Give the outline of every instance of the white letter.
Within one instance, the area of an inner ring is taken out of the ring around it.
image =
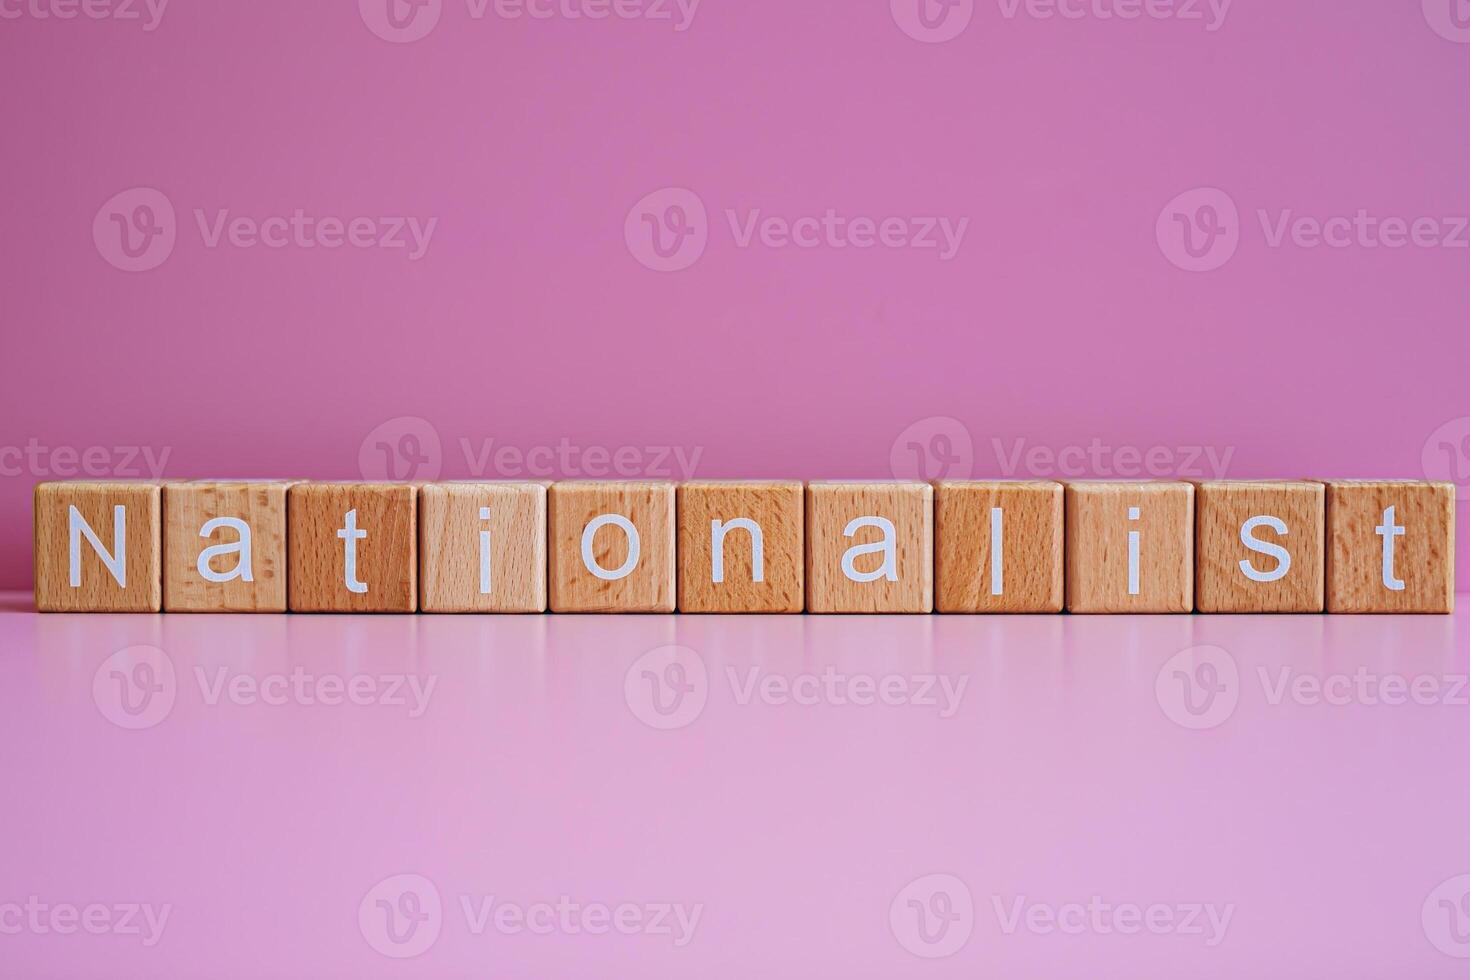
[[[491,565],[490,556],[491,530],[481,530],[479,534],[480,548],[480,594],[487,595],[491,593]],[[481,520],[491,520],[491,508],[482,506],[479,510],[479,516]]]
[[[1128,595],[1140,595],[1140,567],[1139,554],[1140,532],[1136,531],[1128,531]],[[1128,511],[1128,521],[1136,521],[1140,520],[1140,507],[1130,507]]]
[[[1279,545],[1262,541],[1251,536],[1256,527],[1266,526],[1281,535],[1286,535],[1288,531],[1287,525],[1280,519],[1273,516],[1253,516],[1241,525],[1240,540],[1249,550],[1276,558],[1278,562],[1277,567],[1268,572],[1257,571],[1248,559],[1243,559],[1238,563],[1246,577],[1255,582],[1266,583],[1276,581],[1286,576],[1291,564],[1291,556],[1285,548]]]
[[[999,596],[1003,594],[1003,509],[999,507],[992,507],[991,515],[991,596]]]
[[[357,579],[357,560],[356,541],[367,537],[367,532],[356,529],[356,509],[351,509],[345,516],[343,528],[337,531],[337,536],[345,541],[345,564],[344,577],[346,588],[353,593],[362,594],[368,591],[368,586]]]
[[[863,583],[875,581],[885,577],[890,581],[897,581],[895,529],[893,523],[884,517],[858,517],[849,522],[844,531],[844,536],[851,538],[859,528],[876,527],[882,530],[885,539],[877,544],[852,546],[844,553],[841,564],[844,575],[853,581]],[[859,556],[883,551],[884,559],[879,568],[871,573],[858,572],[854,566],[854,559]]]
[[[121,588],[126,588],[126,561],[125,530],[126,510],[124,505],[114,505],[114,532],[113,553],[109,553],[74,505],[69,505],[69,554],[70,586],[77,589],[81,584],[81,559],[80,536],[84,534],[87,540]]]
[[[611,581],[623,578],[632,572],[640,557],[640,538],[637,530],[627,518],[614,514],[604,514],[595,518],[585,526],[581,539],[581,556],[587,570],[596,577],[602,580]],[[608,525],[616,526],[625,532],[628,540],[627,556],[620,567],[610,572],[602,568],[598,563],[592,551],[593,540],[597,530]]]
[[[752,582],[763,583],[763,534],[759,524],[749,518],[738,518],[724,524],[718,519],[711,520],[712,550],[712,581],[717,584],[724,582],[724,538],[730,529],[743,529],[750,533],[752,544]]]
[[[212,546],[202,550],[197,561],[198,573],[207,581],[214,583],[223,583],[239,578],[246,582],[253,582],[251,551],[251,533],[248,524],[241,519],[221,517],[207,521],[200,529],[199,536],[204,539],[221,527],[227,527],[241,535],[238,542]],[[213,557],[239,553],[240,557],[234,568],[224,573],[217,573],[209,566]]]
[[[1376,533],[1383,538],[1382,571],[1383,587],[1393,591],[1402,591],[1405,587],[1405,583],[1394,575],[1394,537],[1405,535],[1405,527],[1395,525],[1395,507],[1391,506],[1384,510],[1382,518],[1383,524],[1375,528]]]

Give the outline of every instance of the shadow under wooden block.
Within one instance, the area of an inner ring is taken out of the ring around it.
[[[806,552],[807,610],[813,613],[930,613],[933,608],[933,489],[928,483],[871,481],[867,482],[815,482],[808,485],[806,497]]]
[[[680,484],[677,489],[679,609],[688,613],[801,613],[804,601],[804,507],[802,483],[795,481],[695,481]]]
[[[408,484],[372,483],[311,483],[293,485],[288,492],[288,590],[290,610],[301,612],[415,612],[417,601],[416,487]]]
[[[420,609],[427,612],[540,613],[547,609],[547,484],[542,482],[450,482],[429,484],[419,487]]]
[[[164,550],[163,591],[164,610],[171,612],[283,612],[287,610],[286,497],[291,481],[184,481],[166,483],[163,488]]]
[[[675,537],[675,484],[668,482],[570,481],[554,483],[548,492],[549,602],[552,612],[674,612],[676,590]]]
[[[1201,613],[1319,613],[1324,609],[1325,525],[1325,487],[1318,481],[1207,481],[1196,484],[1195,606]]]
[[[47,612],[159,612],[162,604],[161,549],[161,491],[158,483],[126,481],[79,481],[38,483],[34,495],[34,589],[37,610]]]
[[[1019,481],[940,481],[935,484],[935,607],[941,613],[1059,613],[1064,604],[1064,488],[1059,482]]]
[[[1193,610],[1193,582],[1194,486],[1183,482],[1123,482],[1080,481],[1065,483],[1066,592],[1069,613],[1187,613]]]
[[[1326,484],[1327,566],[1326,610],[1330,613],[1452,613],[1454,606],[1455,522],[1456,488],[1454,484],[1405,481],[1366,481],[1328,480]]]

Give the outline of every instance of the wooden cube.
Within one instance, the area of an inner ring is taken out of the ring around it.
[[[1195,605],[1203,613],[1254,612],[1322,612],[1324,599],[1324,514],[1325,488],[1320,482],[1267,481],[1209,481],[1196,484]]]
[[[1455,484],[1400,481],[1327,481],[1327,573],[1326,606],[1328,613],[1451,613],[1454,606],[1454,523],[1456,492]]]
[[[416,486],[408,484],[376,483],[310,483],[293,485],[288,492],[288,589],[290,610],[302,612],[412,612],[416,610],[417,582]]]
[[[1193,611],[1193,573],[1194,485],[1182,482],[1079,482],[1066,483],[1066,582],[1067,610],[1076,613],[1187,613]]]
[[[940,481],[934,485],[936,610],[947,613],[1059,613],[1064,601],[1064,492],[1062,484],[1046,481]]]
[[[547,603],[547,483],[537,482],[453,482],[423,485],[419,490],[420,608],[426,612],[544,613]]]
[[[807,610],[814,613],[930,613],[933,607],[933,488],[925,482],[820,482],[808,484],[806,499],[806,552]]]
[[[554,483],[548,494],[550,608],[555,612],[674,612],[676,590],[675,539],[675,485],[668,482],[575,481]]]
[[[285,612],[287,608],[286,497],[290,481],[170,482],[163,486],[163,601],[166,612]]]
[[[696,481],[677,486],[678,542],[678,605],[683,613],[800,613],[804,603],[804,491],[801,482],[750,482]]]
[[[39,483],[34,492],[34,587],[37,610],[44,612],[159,612],[162,598],[161,561],[161,489],[157,483],[121,481],[79,481]]]

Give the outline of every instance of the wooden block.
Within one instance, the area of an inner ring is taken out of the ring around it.
[[[1324,485],[1318,482],[1286,481],[1209,481],[1196,484],[1195,601],[1199,613],[1255,612],[1322,612],[1324,599]]]
[[[36,487],[34,497],[34,584],[37,609],[43,612],[158,612],[161,608],[161,491],[158,483],[120,481],[43,482]]]
[[[1073,613],[1187,613],[1193,611],[1193,573],[1194,485],[1182,482],[1079,482],[1066,483],[1066,608]]]
[[[290,481],[169,482],[163,486],[164,548],[163,599],[165,611],[212,612],[285,612],[287,607],[286,496]]]
[[[1048,481],[940,481],[934,485],[936,610],[948,613],[1059,613],[1064,602],[1064,492],[1062,484]]]
[[[695,481],[677,487],[679,607],[683,613],[800,613],[804,602],[804,490],[801,482]]]
[[[548,494],[549,514],[550,606],[553,612],[674,612],[676,588],[675,547],[675,485],[668,482],[575,481],[554,483]]]
[[[814,613],[931,613],[933,606],[933,487],[923,482],[816,482],[808,485],[806,499],[806,531],[807,609]]]
[[[288,492],[288,589],[290,610],[304,612],[412,612],[416,610],[417,582],[416,486],[408,484],[374,483],[309,483],[293,485]]]
[[[426,612],[544,613],[547,603],[547,485],[541,482],[449,482],[423,485],[419,489],[420,608]]]
[[[1329,613],[1451,613],[1454,606],[1455,485],[1451,484],[1402,481],[1327,481],[1327,583],[1326,608]]]

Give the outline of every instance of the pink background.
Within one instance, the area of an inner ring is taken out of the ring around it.
[[[164,475],[360,476],[363,441],[384,421],[420,418],[441,438],[443,476],[471,475],[460,444],[699,447],[698,475],[887,476],[898,433],[933,416],[957,418],[973,437],[972,473],[1001,474],[994,445],[1233,448],[1228,475],[1423,475],[1446,422],[1464,468],[1470,249],[1269,246],[1256,212],[1416,218],[1470,213],[1461,95],[1470,87],[1470,47],[1438,34],[1418,2],[1235,2],[1218,31],[1197,20],[1006,17],[999,3],[979,3],[967,28],[948,43],[924,44],[902,31],[886,0],[704,0],[685,32],[668,21],[474,18],[463,0],[445,0],[437,26],[416,43],[390,43],[373,35],[356,4],[258,0],[248,4],[172,3],[153,32],[136,22],[41,19],[28,7],[0,23],[0,168],[8,183],[0,209],[0,447],[146,447],[169,454]],[[194,209],[213,214],[411,215],[439,220],[426,255],[410,262],[404,250],[205,247]],[[948,262],[931,250],[737,247],[724,212],[970,219],[960,252]],[[689,269],[648,270],[625,245],[624,220],[641,197],[667,187],[690,188],[709,210],[708,249]],[[124,273],[92,241],[93,218],[115,193],[156,187],[177,209],[177,247],[157,269]],[[1178,193],[1218,187],[1239,207],[1238,252],[1210,273],[1177,269],[1155,239],[1156,220]],[[30,493],[58,456],[0,477],[0,587],[29,585]]]

